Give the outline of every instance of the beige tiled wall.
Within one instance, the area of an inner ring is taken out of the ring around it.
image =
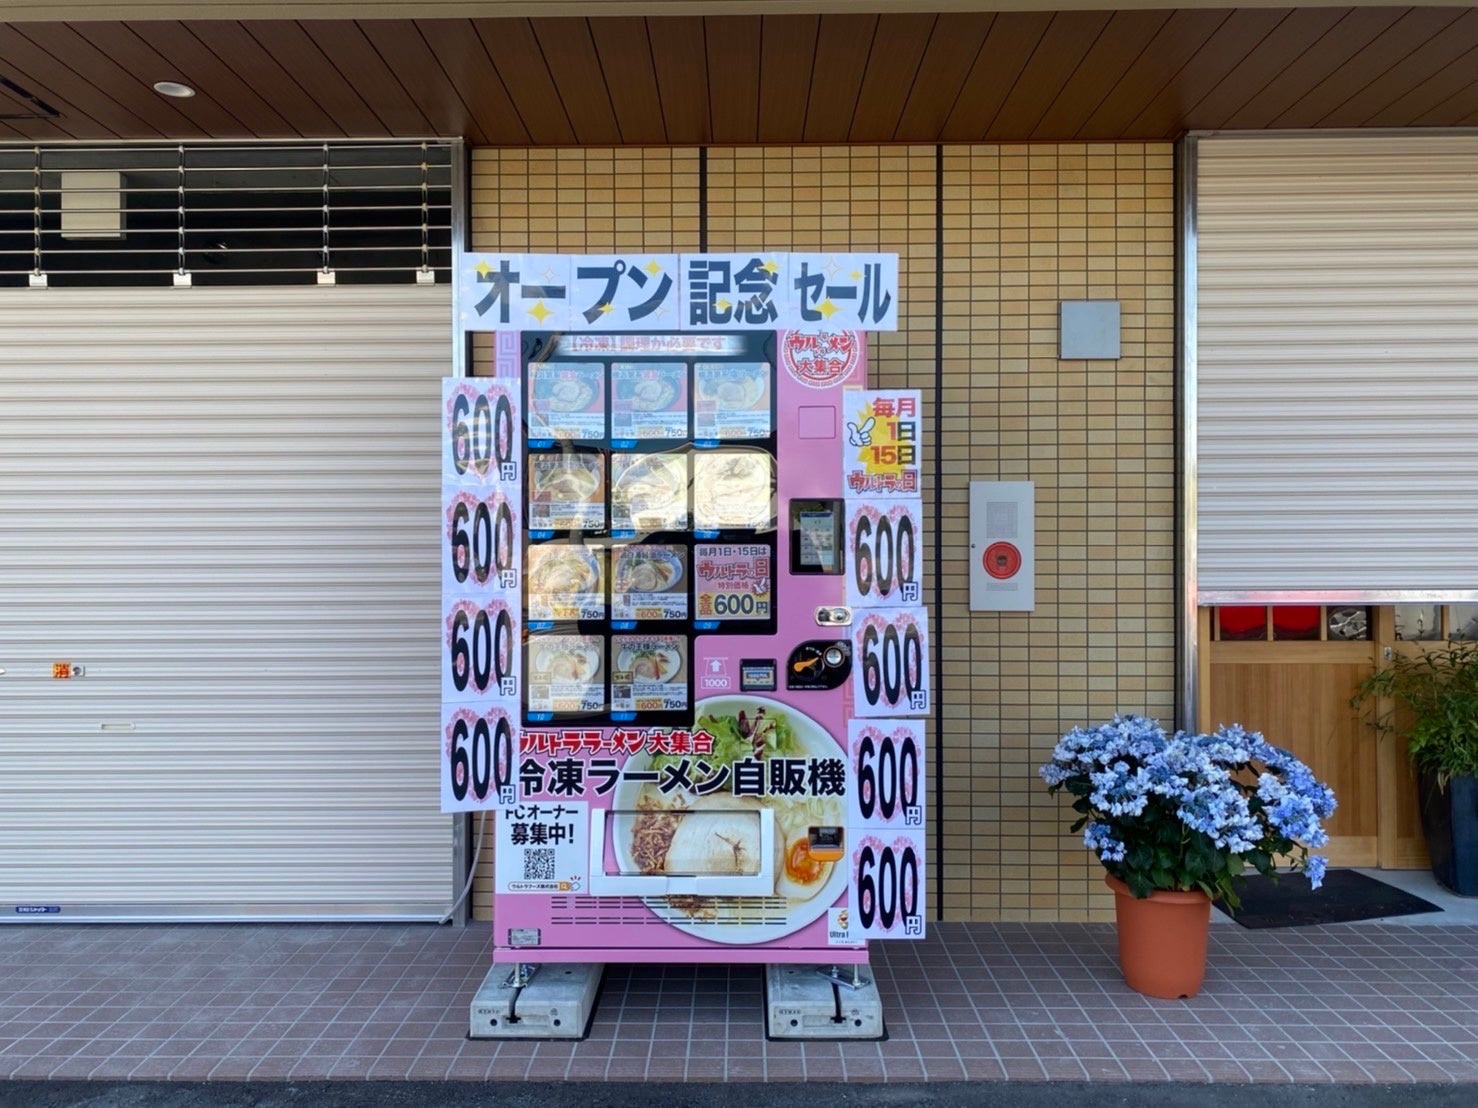
[[[717,148],[708,150],[707,248],[884,250],[900,254],[900,331],[874,336],[869,355],[876,384],[921,388],[928,412],[943,404],[943,615],[935,611],[936,680],[945,715],[940,743],[947,772],[931,786],[945,821],[944,885],[929,891],[949,919],[1099,919],[1112,912],[1095,864],[1066,828],[1068,812],[1037,782],[1035,770],[1065,728],[1125,709],[1172,715],[1174,648],[1173,543],[1173,246],[1171,149],[1166,145],[945,147],[941,198],[934,147]],[[699,155],[696,149],[530,151],[489,149],[472,155],[473,248],[571,252],[634,249],[679,251],[699,248]],[[966,491],[970,478],[1037,482],[1037,609],[1019,616],[968,612]],[[1122,358],[1117,362],[1062,362],[1056,358],[1056,316],[1059,299],[1118,298],[1123,310]],[[491,915],[490,844],[485,844],[473,897],[478,918]],[[936,286],[936,241],[943,210],[943,303]],[[926,529],[932,531],[935,472],[925,473]],[[936,356],[944,389],[936,396]],[[922,553],[932,573],[933,544]]]
[[[1133,709],[1171,720],[1174,701],[1173,193],[1171,148],[1166,144],[946,147],[944,153],[944,622],[945,779],[934,795],[943,804],[946,842],[945,908],[948,918],[1084,920],[1112,917],[1098,863],[1065,830],[1070,813],[1034,776],[1058,735],[1071,726]],[[968,609],[968,484],[971,479],[1034,481],[1036,496],[1036,609],[1024,614],[971,614]],[[1122,312],[1121,358],[1114,363],[1057,360],[1057,310],[1061,299],[1119,299]]]

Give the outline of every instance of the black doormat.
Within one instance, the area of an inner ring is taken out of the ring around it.
[[[1299,873],[1283,873],[1276,879],[1258,873],[1238,878],[1235,884],[1242,905],[1234,914],[1219,900],[1214,905],[1242,926],[1252,929],[1290,927],[1358,921],[1385,917],[1443,911],[1440,907],[1391,885],[1350,869],[1329,869],[1319,890],[1311,890],[1307,879]]]

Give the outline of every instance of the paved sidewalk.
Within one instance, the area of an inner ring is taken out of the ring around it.
[[[759,970],[704,967],[610,967],[588,1041],[575,1044],[468,1041],[468,1003],[487,970],[487,925],[459,928],[422,925],[49,925],[0,928],[0,1078],[201,1081],[422,1080],[767,1081],[928,1082],[1016,1079],[1106,1082],[1441,1083],[1478,1081],[1478,927],[1356,924],[1274,931],[1214,926],[1208,979],[1201,995],[1189,1001],[1154,1001],[1129,991],[1118,974],[1109,925],[939,924],[924,943],[878,944],[873,955],[891,1038],[883,1043],[774,1043],[764,1040]]]

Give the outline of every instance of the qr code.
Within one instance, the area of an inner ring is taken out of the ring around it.
[[[526,849],[523,855],[523,880],[553,880],[555,876],[555,849],[550,847]]]

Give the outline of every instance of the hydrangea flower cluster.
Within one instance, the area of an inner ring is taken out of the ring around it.
[[[1158,889],[1201,890],[1235,908],[1238,904],[1232,882],[1247,866],[1268,874],[1282,861],[1305,873],[1314,889],[1322,883],[1327,860],[1309,852],[1327,844],[1328,836],[1321,823],[1335,811],[1335,795],[1296,757],[1237,725],[1226,726],[1209,735],[1179,732],[1169,737],[1156,721],[1130,714],[1089,729],[1074,728],[1061,738],[1040,774],[1052,793],[1064,788],[1076,798],[1073,807],[1081,816],[1072,829],[1083,831],[1085,845],[1140,898]]]

